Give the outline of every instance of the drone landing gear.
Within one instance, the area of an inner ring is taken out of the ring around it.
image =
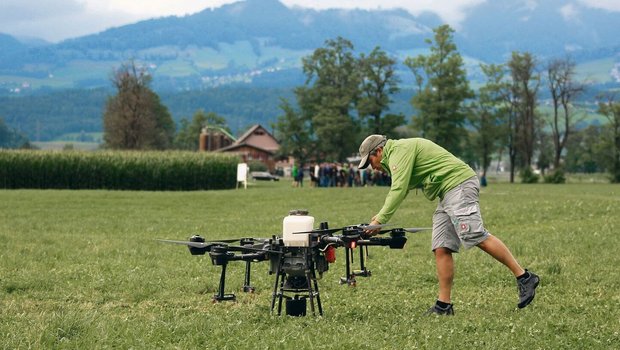
[[[251,267],[251,263],[250,261],[246,261],[245,274],[244,282],[243,291],[247,293],[254,293],[255,291],[255,287],[251,286],[250,283]]]
[[[355,270],[351,271],[351,263],[353,263],[353,248],[348,246],[345,250],[346,258],[346,277],[340,277],[340,285],[346,284],[350,286],[356,286],[356,281],[355,277],[370,277],[373,273],[365,267],[365,263],[364,248],[360,246],[360,257],[359,255],[360,263],[360,270]],[[368,249],[366,246],[366,255]]]
[[[312,314],[316,316],[315,309],[315,300],[319,315],[323,315],[320,297],[317,279],[311,252],[306,248],[300,248],[304,251],[305,257],[305,263],[303,267],[304,275],[292,275],[288,274],[283,267],[287,259],[291,260],[296,258],[284,254],[280,256],[276,271],[276,277],[272,299],[271,309],[272,313],[275,307],[276,299],[278,299],[278,308],[277,313],[280,317],[282,310],[282,301],[286,298],[286,315],[291,316],[306,316],[307,299],[309,299]],[[285,293],[294,293],[293,297],[285,295]]]
[[[227,263],[221,265],[222,269],[218,289],[218,293],[213,296],[213,301],[215,302],[228,301],[235,301],[237,297],[233,294],[226,294],[224,293],[225,287],[225,278]]]
[[[257,254],[247,254],[236,256],[232,253],[228,252],[223,249],[214,248],[210,254],[213,263],[222,267],[219,285],[217,294],[213,296],[214,302],[227,301],[235,301],[236,297],[233,293],[225,294],[225,279],[227,266],[229,261],[238,260],[244,260],[246,263],[243,291],[253,293],[256,289],[250,285],[251,267],[251,261],[254,259],[259,258],[263,255]]]

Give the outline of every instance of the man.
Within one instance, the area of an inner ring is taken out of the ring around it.
[[[433,216],[432,249],[435,255],[437,274],[439,282],[439,293],[436,303],[428,310],[428,314],[453,315],[454,311],[451,301],[451,293],[454,271],[454,267],[452,254],[458,252],[461,244],[466,248],[477,246],[510,269],[516,278],[519,292],[519,308],[525,307],[534,299],[535,290],[539,283],[539,277],[533,273],[523,269],[500,239],[492,235],[484,228],[479,207],[479,183],[475,173],[469,166],[440,146],[426,139],[417,138],[390,140],[381,135],[370,135],[360,144],[359,152],[362,158],[359,165],[360,170],[370,165],[373,169],[390,173],[392,181],[391,188],[379,213],[372,218],[370,225],[384,224],[388,222],[410,190],[416,188],[421,188],[426,198],[432,200],[439,198],[438,206]],[[366,231],[370,236],[378,233],[377,229]]]

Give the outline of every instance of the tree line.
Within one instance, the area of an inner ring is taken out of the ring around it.
[[[588,114],[575,103],[586,90],[586,85],[576,79],[575,64],[570,58],[555,59],[542,64],[529,52],[513,52],[507,63],[480,65],[486,81],[476,90],[472,89],[467,79],[463,60],[453,40],[454,31],[448,24],[435,28],[433,39],[428,39],[429,53],[407,58],[403,62],[414,78],[415,92],[411,98],[414,113],[409,124],[403,114],[390,113],[391,98],[400,91],[400,77],[396,74],[398,62],[379,47],[366,54],[356,55],[353,43],[341,37],[331,39],[302,60],[305,83],[294,89],[294,102],[282,98],[280,106],[282,113],[273,126],[281,147],[281,155],[292,155],[302,163],[312,160],[341,161],[355,154],[360,140],[369,133],[384,134],[391,138],[415,136],[431,139],[471,164],[485,176],[494,157],[501,161],[505,156],[509,162],[510,181],[514,182],[517,171],[524,182],[537,181],[533,166],[545,173],[551,168],[550,180],[562,183],[564,171],[609,171],[613,182],[620,182],[620,106],[612,92],[598,97],[596,111],[607,118],[606,126],[593,125],[580,129],[576,126]],[[115,149],[196,149],[199,131],[209,123],[227,128],[226,119],[214,113],[197,112],[191,121],[182,119],[178,132],[169,112],[149,86],[152,76],[130,61],[114,73],[113,81],[117,94],[108,99],[103,118],[105,147]],[[545,88],[551,100],[544,107],[539,99]]]
[[[329,41],[302,60],[306,83],[295,89],[296,104],[282,99],[283,114],[274,126],[284,154],[291,154],[303,163],[309,160],[341,160],[356,153],[357,145],[367,134],[378,133],[393,137],[419,136],[433,140],[469,163],[486,176],[494,156],[500,161],[506,156],[509,164],[510,181],[514,182],[518,171],[523,182],[539,181],[533,171],[534,166],[544,174],[549,170],[545,179],[551,182],[564,182],[564,171],[609,171],[613,182],[620,182],[620,104],[611,92],[597,96],[596,111],[608,120],[607,126],[593,125],[581,129],[577,126],[587,115],[587,110],[578,107],[577,100],[586,90],[586,84],[578,81],[575,70],[576,64],[568,57],[541,63],[529,52],[514,52],[506,64],[481,64],[485,82],[474,92],[466,76],[463,59],[459,53],[453,39],[454,30],[447,24],[434,28],[434,38],[426,40],[430,53],[406,58],[404,63],[414,77],[415,93],[410,100],[415,113],[404,129],[405,116],[390,113],[389,108],[392,96],[399,91],[400,80],[396,74],[397,62],[377,46],[370,54],[356,56],[352,42],[340,37]],[[543,106],[540,97],[545,88],[551,100]]]

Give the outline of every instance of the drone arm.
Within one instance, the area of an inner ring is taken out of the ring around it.
[[[392,249],[402,249],[407,241],[407,238],[403,236],[396,237],[373,237],[368,239],[358,240],[357,243],[358,246],[388,246]]]
[[[263,261],[268,259],[267,254],[266,252],[256,252],[258,253],[253,253],[241,254],[233,256],[228,259],[231,261]]]

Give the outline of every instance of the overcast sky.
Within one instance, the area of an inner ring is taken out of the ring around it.
[[[207,8],[219,7],[224,4],[242,0],[0,0],[0,32],[20,37],[37,37],[54,42],[65,39],[99,32],[114,26],[119,26],[150,18],[163,16],[192,14]],[[444,20],[455,27],[466,15],[469,8],[489,0],[324,0],[281,0],[286,6],[300,6],[318,9],[335,8],[362,8],[369,9],[402,7],[415,15],[426,9],[436,13]],[[591,6],[620,12],[620,0],[567,0],[567,2],[577,2]],[[535,3],[544,0],[513,0],[517,2]]]

